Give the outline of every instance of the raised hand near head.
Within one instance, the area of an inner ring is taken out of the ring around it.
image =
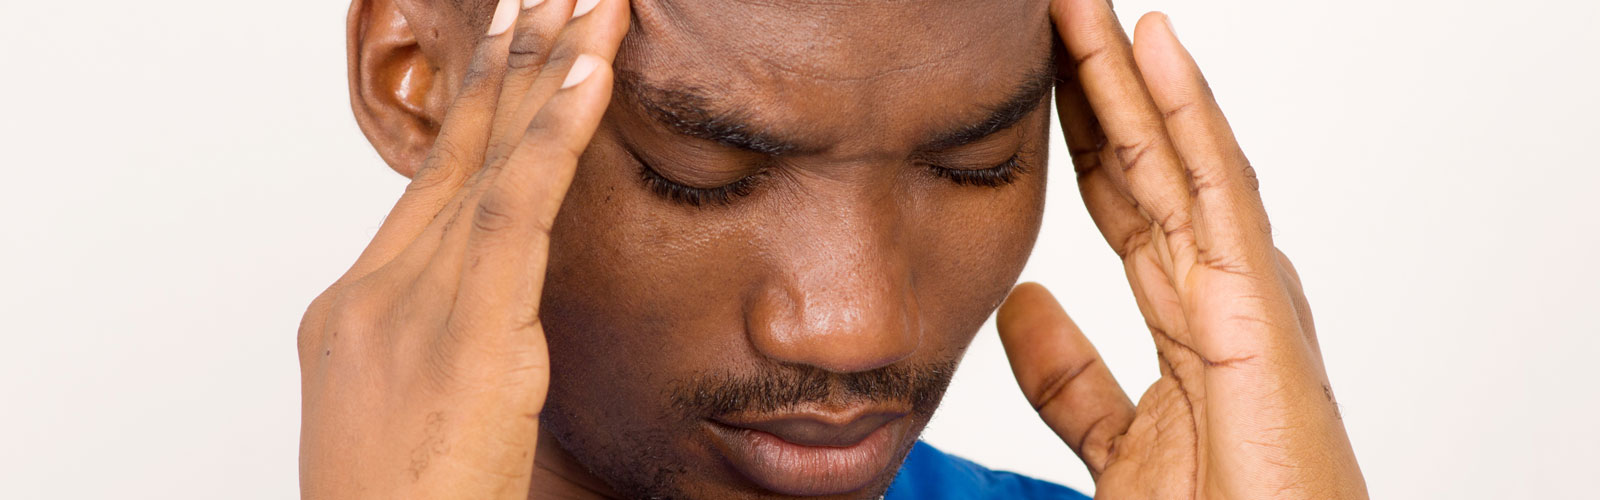
[[[303,404],[301,479],[304,498],[527,498],[538,424],[549,380],[546,346],[538,314],[550,230],[582,152],[596,129],[611,94],[611,61],[627,27],[629,12],[626,0],[500,0],[430,153],[372,241],[350,270],[309,306],[299,330]]]
[[[1162,376],[1133,406],[1089,342],[1042,286],[1021,284],[999,311],[998,326],[1020,386],[1046,423],[1082,458],[1096,479],[1097,497],[1167,499],[1366,498],[1365,486],[1327,381],[1308,305],[1293,266],[1274,246],[1254,173],[1193,59],[1177,40],[1164,14],[1148,14],[1138,24],[1135,43],[1130,43],[1105,0],[1055,0],[1050,13],[1065,47],[1057,104],[1083,197],[1091,216],[1121,261],[1158,353]]]

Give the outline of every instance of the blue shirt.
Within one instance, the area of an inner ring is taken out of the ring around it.
[[[961,458],[946,454],[923,442],[917,441],[885,495],[886,500],[1005,499],[1090,500],[1087,496],[1063,486],[1003,471],[993,471]]]

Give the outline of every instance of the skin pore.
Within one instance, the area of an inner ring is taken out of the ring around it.
[[[1044,2],[761,2],[634,1],[632,26],[616,58],[616,91],[593,140],[584,152],[553,229],[541,316],[549,348],[550,376],[531,496],[750,498],[774,493],[726,466],[708,434],[708,421],[745,410],[880,405],[904,422],[889,463],[898,464],[928,419],[972,337],[1015,282],[1037,236],[1045,191],[1053,33]],[[434,43],[419,43],[432,82],[455,81],[451,68],[464,68],[491,2],[466,3],[377,1],[368,8],[392,5]],[[879,496],[893,477],[893,467],[838,498]],[[415,140],[389,148],[373,142],[404,173]],[[424,118],[434,89],[411,89]],[[405,74],[373,78],[402,81]]]

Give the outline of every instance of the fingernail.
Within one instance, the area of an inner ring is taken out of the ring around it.
[[[1163,17],[1167,28],[1172,36],[1176,39],[1177,37],[1171,18],[1171,17],[1163,13]]]
[[[603,64],[604,60],[596,56],[585,54],[579,56],[575,61],[568,74],[562,84],[561,88],[565,89],[573,87],[583,82]]]
[[[572,18],[576,18],[585,15],[594,9],[600,1],[598,0],[578,0],[573,10]]]
[[[542,3],[545,0],[522,0],[522,7],[524,10],[532,8]]]
[[[518,11],[517,6],[519,0],[500,0],[498,3],[486,36],[496,36],[505,33],[511,26],[514,22]]]

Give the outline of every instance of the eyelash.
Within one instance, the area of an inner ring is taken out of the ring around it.
[[[640,177],[645,186],[658,196],[676,203],[697,207],[707,205],[724,206],[752,193],[754,189],[768,174],[765,170],[742,178],[729,184],[713,188],[702,188],[686,186],[666,178],[645,163],[640,162]],[[937,176],[961,186],[1000,187],[1014,183],[1026,169],[1018,153],[995,167],[976,170],[950,168],[932,164],[925,165]]]
[[[926,166],[937,176],[962,186],[1000,187],[1014,183],[1027,168],[1022,162],[1020,153],[1015,155],[998,165],[986,169],[974,170],[950,168],[932,164]]]
[[[767,175],[765,170],[742,178],[729,184],[713,188],[702,188],[685,186],[666,178],[647,165],[640,162],[640,177],[646,187],[659,196],[673,202],[698,207],[704,205],[725,206],[739,198],[749,195],[760,181]]]

